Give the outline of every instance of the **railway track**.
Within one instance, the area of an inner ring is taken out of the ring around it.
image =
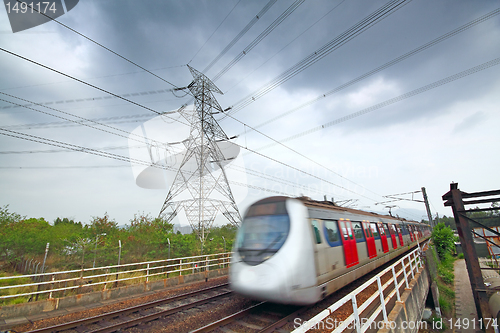
[[[278,305],[266,302],[261,302],[203,327],[190,332],[195,333],[210,332],[218,329],[225,332],[237,332],[241,327],[247,332],[254,331],[260,333],[270,333],[282,327],[308,309],[310,307],[301,307]]]
[[[137,326],[178,313],[195,308],[207,303],[212,302],[232,294],[232,292],[227,289],[228,283],[163,299],[116,311],[63,324],[48,327],[30,331],[32,333],[73,331],[78,332],[113,332]]]

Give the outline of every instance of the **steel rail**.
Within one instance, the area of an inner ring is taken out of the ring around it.
[[[78,320],[62,324],[34,330],[27,332],[30,333],[40,333],[57,332],[66,330],[95,323],[141,311],[183,299],[215,290],[220,288],[227,287],[228,283],[215,286],[174,296],[168,298],[150,302],[135,306],[88,318]],[[202,300],[193,302],[177,307],[159,312],[151,315],[143,316],[140,318],[105,327],[96,331],[105,332],[105,329],[116,327],[120,325],[129,324],[133,322],[143,322],[148,321],[177,312],[189,307],[189,306],[194,307],[213,300],[219,297],[225,296],[232,293],[232,291],[228,291]],[[155,318],[154,315],[160,315]]]
[[[301,308],[288,315],[269,325],[263,329],[258,332],[259,333],[270,333],[283,326],[297,317],[311,307],[309,306],[305,306]]]
[[[245,316],[249,314],[253,311],[268,303],[264,301],[237,312],[233,314],[219,320],[197,329],[189,332],[192,333],[196,333],[209,332],[219,327],[224,326],[235,321],[237,319]]]

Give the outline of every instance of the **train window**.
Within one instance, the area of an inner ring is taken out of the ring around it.
[[[368,221],[363,221],[362,224],[363,229],[367,238],[373,238],[373,235]]]
[[[333,246],[337,246],[341,245],[341,242],[337,224],[336,221],[324,221],[324,231],[325,237],[329,245],[333,247]]]
[[[365,238],[363,232],[362,227],[360,222],[352,222],[352,224],[354,231],[354,235],[356,240],[364,240]]]
[[[376,223],[370,223],[370,227],[372,231],[374,237],[377,238],[379,237],[379,235],[376,225]]]
[[[348,235],[350,239],[353,239],[353,236],[351,227],[349,227],[349,226],[346,222],[346,227]]]
[[[384,231],[386,235],[391,235],[390,231],[388,227],[388,224],[386,223],[382,225],[384,226]]]
[[[350,233],[350,229],[349,232],[349,236],[348,233],[346,226],[346,223],[343,221],[339,221],[339,223],[342,233],[344,241],[345,240],[347,240],[351,238],[349,237]]]
[[[383,235],[387,235],[386,234],[385,230],[382,224],[380,223],[378,226],[378,228],[380,235],[385,236]]]
[[[280,201],[278,202],[264,203],[260,204],[252,205],[246,213],[246,217],[260,216],[273,215],[282,215],[287,214],[285,201]]]
[[[266,215],[260,216],[245,217],[239,230],[237,236],[237,242],[238,252],[242,260],[250,265],[256,265],[272,257],[282,246],[287,238],[290,227],[290,221],[288,215]]]
[[[312,220],[311,222],[315,239],[316,243],[317,244],[318,244],[322,243],[319,228],[319,224],[320,226],[319,220]]]

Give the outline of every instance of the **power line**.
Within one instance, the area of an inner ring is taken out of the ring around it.
[[[2,127],[14,130],[39,128],[43,129],[52,128],[60,128],[78,126],[82,126],[81,122],[76,124],[71,121],[60,121],[58,122],[33,123],[29,124],[7,125]],[[132,122],[136,122],[147,120],[151,119],[151,114],[137,114],[135,115],[129,115],[110,117],[104,117],[98,118],[88,119],[89,122],[98,122],[102,124],[111,124]],[[21,105],[21,107],[28,107],[33,105],[32,103],[27,105]],[[43,106],[40,102],[38,105]]]
[[[60,141],[43,138],[14,131],[2,128],[0,130],[7,133],[0,133],[1,134],[13,137],[31,141],[56,146],[62,148],[96,155],[104,157],[112,158],[132,163],[132,162],[149,166],[155,166],[158,164],[149,163],[141,160],[129,158],[120,155],[108,153],[91,148],[88,148],[66,143]],[[266,158],[312,177],[358,195],[362,196],[371,200],[375,200],[362,195],[327,180],[326,180],[285,163],[279,161],[270,157],[238,145],[242,148],[255,153]],[[271,190],[271,192],[279,194],[287,194],[283,192]],[[256,189],[264,189],[259,187],[249,185],[249,187]],[[176,170],[171,167],[165,166],[166,169],[171,170]],[[278,181],[279,178],[274,177],[274,181]],[[303,187],[301,184],[295,187]],[[110,132],[108,133],[115,134]]]
[[[382,195],[378,194],[347,178],[334,171],[320,163],[286,145],[279,141],[260,131],[256,129],[237,119],[230,115],[226,115],[229,117],[257,132],[263,136],[271,140],[276,144],[278,144],[287,149],[298,155],[315,164],[344,179],[357,186],[359,186],[364,189],[376,195],[380,196]]]
[[[259,12],[257,15],[252,18],[252,19],[233,39],[212,61],[203,71],[205,73],[224,55],[232,48],[236,42],[240,40],[257,21],[275,4],[277,0],[270,0]]]
[[[231,14],[241,1],[242,0],[239,0],[235,5],[229,12],[219,25],[205,42],[195,54],[188,63],[189,65],[193,60],[203,48],[213,36],[218,30],[220,27],[226,20],[229,16]]]
[[[293,140],[313,133],[338,124],[352,119],[366,114],[384,107],[417,95],[419,94],[446,84],[483,70],[499,64],[500,62],[500,57],[492,60],[445,78],[406,93],[377,104],[359,111],[318,126],[312,128],[284,139],[280,140],[281,143]],[[258,150],[262,150],[276,145],[276,142],[259,148]]]
[[[49,153],[61,153],[76,152],[72,150],[62,149],[51,149],[49,150],[16,150],[4,151],[0,151],[0,155],[23,154]],[[119,150],[135,148],[144,148],[145,146],[110,146],[106,147],[102,147],[97,149],[106,150]]]
[[[159,112],[155,110],[133,101],[119,95],[113,93],[101,88],[86,82],[77,78],[64,73],[48,66],[42,64],[30,59],[0,47],[0,50],[7,53],[32,63],[49,70],[69,78],[103,92],[110,95],[123,100],[137,106],[160,115],[164,115],[168,118],[186,125],[188,125],[176,119],[170,117],[164,113]]]
[[[61,141],[49,139],[41,137],[18,132],[1,128],[0,129],[0,134],[16,138],[39,143],[45,144],[67,149],[74,150],[98,156],[110,158],[127,162],[132,162],[137,163],[143,165],[151,166],[151,163],[136,159],[124,156],[85,147],[67,143]],[[167,169],[173,169],[167,166],[166,166]]]
[[[297,0],[269,26],[255,39],[238,55],[211,80],[214,82],[217,80],[223,75],[242,58],[254,47],[263,39],[287,17],[302,3],[306,0]],[[276,1],[277,0],[270,0],[257,16],[252,19],[248,25],[244,28],[215,59],[203,71],[204,73],[216,63],[220,58],[224,54],[248,31]],[[185,105],[192,102],[195,98],[191,98]]]
[[[0,47],[0,50],[38,65],[65,76],[73,79],[77,81],[85,84],[112,95],[120,98],[129,102],[133,104],[154,112],[160,115],[160,113],[154,110],[127,99],[114,94],[103,89],[95,86],[73,77],[69,75],[56,70],[19,55],[4,49]],[[333,185],[353,193],[358,194],[339,185],[333,183],[329,181],[321,179],[321,178],[299,169],[262,154],[244,147],[240,146],[240,147],[253,152],[259,155],[289,167],[295,170],[311,176],[320,180],[322,180]],[[5,129],[0,129],[0,130],[5,131],[16,133],[16,132]],[[182,122],[176,119],[166,116],[175,121]],[[67,148],[66,146],[61,148]],[[4,133],[3,133],[5,135],[9,135]]]
[[[288,149],[302,157],[325,169],[346,180],[353,184],[362,188],[378,196],[383,197],[383,196],[345,177],[344,177],[336,172],[314,160],[304,155],[288,146],[287,146],[280,142],[248,125],[233,117],[229,115],[227,116],[229,117],[261,134],[262,135],[280,145]],[[356,192],[348,190],[353,193],[364,197],[368,199],[376,202],[377,200],[364,196]],[[240,146],[241,147],[248,150],[247,148]],[[322,181],[329,182],[323,179]],[[287,163],[283,165],[288,166]],[[332,183],[332,185],[339,186]],[[407,212],[408,214],[412,215],[411,213]],[[282,163],[279,160],[278,163]],[[269,158],[264,155],[264,157]],[[340,187],[344,189],[346,188]],[[324,192],[321,194],[325,194]],[[256,151],[251,151],[254,152]],[[265,178],[267,177],[262,177]]]
[[[266,180],[268,180],[303,190],[324,194],[333,195],[329,193],[325,193],[326,191],[316,190],[312,187],[310,187],[279,177],[266,174],[259,171],[248,168],[230,164],[227,168]],[[0,151],[0,155],[17,154],[25,154],[48,153],[58,153],[81,152],[80,150],[56,149],[49,150],[33,150],[11,151]],[[129,146],[107,146],[109,147],[94,148],[92,149],[101,150],[119,150],[135,148],[143,148],[146,146],[137,146],[133,147]],[[4,169],[33,169],[58,168],[56,167],[22,167],[0,167]],[[75,166],[73,167],[60,167],[63,168],[87,168],[84,166]],[[94,168],[104,168],[107,166],[88,166]]]
[[[31,5],[26,2],[27,6],[38,13],[55,22],[69,30],[86,39],[106,50],[126,61],[161,80],[176,88],[178,88],[177,86],[150,71],[136,63],[121,55],[100,43],[92,39],[70,27],[49,16],[45,14],[40,11],[36,11]],[[25,3],[21,0],[17,0],[20,4]]]
[[[214,76],[213,81],[216,81],[238,62],[256,46],[266,37],[302,4],[306,0],[296,0],[274,21],[241,52],[218,73]]]
[[[64,83],[70,81],[58,81],[60,82],[55,82],[43,83],[32,85],[13,87],[8,88],[4,88],[2,89],[3,91],[7,90],[20,89],[36,87],[57,84]],[[102,76],[86,78],[86,80],[91,80],[100,79],[119,76],[123,76],[127,75],[143,73],[145,71],[134,71],[136,72],[131,72],[115,74],[111,74]],[[164,67],[153,69],[151,70],[154,71],[158,71],[168,69],[184,67],[187,65],[185,64],[181,65],[180,65]],[[175,90],[175,88],[173,89],[164,90],[170,92]]]
[[[284,72],[276,77],[258,90],[239,101],[234,104],[229,114],[234,114],[263,96],[291,78],[342,46],[371,27],[384,19],[410,2],[412,0],[392,0],[341,34],[308,56],[294,65]]]
[[[113,154],[95,149],[85,147],[67,143],[60,141],[49,139],[0,128],[0,135],[3,135],[25,140],[63,148],[80,152],[113,159],[130,163],[135,163],[148,166],[172,171],[176,171],[174,168],[164,165],[155,164],[121,155]],[[243,183],[233,181],[230,183],[237,185],[269,192],[282,195],[293,196],[293,195],[283,192]]]
[[[104,165],[100,166],[34,166],[36,167],[29,166],[27,167],[23,166],[1,167],[0,168],[1,169],[24,169],[28,170],[39,169],[90,169],[109,168],[130,167],[129,165]]]
[[[496,9],[445,34],[406,53],[372,70],[331,90],[325,93],[320,95],[315,98],[279,115],[254,127],[258,128],[271,123],[281,118],[289,115],[295,112],[320,100],[340,91],[352,85],[373,75],[425,50],[466,30],[486,21],[487,20],[494,17],[500,13],[500,8]]]
[[[44,102],[45,105],[59,104],[66,103],[64,104],[87,102],[92,101],[109,100],[117,97],[107,95],[105,96],[97,96],[93,97],[76,99],[66,100],[52,101]],[[159,90],[153,90],[138,92],[129,93],[123,94],[119,94],[119,96],[124,97],[151,95],[162,94],[162,93],[171,92],[175,91],[177,89],[163,89]],[[1,109],[9,109],[15,107],[9,106],[4,106],[0,108]]]
[[[107,133],[121,137],[138,142],[148,144],[152,142],[157,145],[161,145],[165,147],[171,145],[165,143],[159,142],[155,140],[151,140],[141,135],[139,135],[114,127],[84,118],[73,114],[50,107],[32,102],[0,91],[0,95],[1,94],[27,102],[61,113],[74,117],[82,121],[77,121],[43,111],[26,106],[22,106],[22,107],[41,113],[71,122],[85,126]],[[96,125],[103,126],[107,128],[127,134],[128,136],[122,134],[116,133],[100,128],[88,124],[85,122],[90,122]],[[20,106],[22,105],[13,102],[2,99],[0,99],[2,101]],[[130,137],[132,136],[137,137],[144,140],[138,140]]]
[[[265,61],[260,65],[247,74],[247,75],[223,93],[225,94],[245,80],[253,73],[267,63],[291,44],[294,42],[305,33],[327,16],[334,10],[346,1],[347,0],[342,0],[341,2],[336,5],[306,29],[303,31],[288,43],[272,56]]]
[[[377,201],[373,199],[346,188],[342,186],[322,178],[311,173],[300,169],[284,162],[278,160],[274,158],[263,154],[255,150],[253,150],[247,147],[244,147],[238,144],[234,143],[233,143],[241,148],[260,156],[287,167],[306,175],[324,182],[332,185],[341,189],[352,193],[363,197],[373,201]]]
[[[0,92],[1,94],[27,102],[33,104],[37,105],[65,114],[75,117],[82,120],[81,121],[77,121],[62,117],[29,107],[23,106],[23,107],[52,116],[82,125],[108,133],[130,139],[132,138],[126,136],[115,133],[105,130],[86,124],[82,122],[83,121],[88,121],[98,125],[107,127],[111,129],[123,132],[130,136],[132,133],[110,126],[103,124],[81,117],[72,114],[67,112],[58,110],[54,108],[38,104],[25,99],[20,98],[10,94]],[[145,142],[136,140],[135,141],[149,145],[148,138],[138,135],[134,135],[140,138],[146,140]],[[161,143],[155,140],[149,140],[155,143],[165,145],[164,143]],[[16,103],[1,99],[0,100],[10,103],[16,104]]]

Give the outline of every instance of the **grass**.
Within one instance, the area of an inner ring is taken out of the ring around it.
[[[454,262],[457,258],[448,253],[446,256],[438,261],[437,255],[434,247],[431,247],[433,256],[437,267],[437,275],[435,279],[439,292],[439,305],[442,314],[442,318],[438,318],[435,314],[426,320],[428,329],[421,330],[422,332],[427,333],[443,332],[448,331],[447,322],[447,318],[454,318],[455,301],[454,280]]]
[[[2,286],[11,286],[30,283],[32,282],[30,278],[14,278],[2,280]],[[22,293],[26,293],[32,291],[33,288],[26,287],[22,288],[15,288],[3,290],[0,290],[0,296],[12,295]],[[28,297],[17,297],[15,298],[0,299],[0,306],[6,305],[17,304],[27,302]],[[4,273],[0,273],[0,277],[11,276]]]
[[[436,280],[439,291],[439,305],[443,314],[447,317],[453,317],[455,305],[454,277],[454,263],[457,257],[453,257],[450,253],[446,253],[444,257],[440,258],[440,262],[437,262],[437,276]],[[435,249],[432,249],[433,255],[436,257]]]

